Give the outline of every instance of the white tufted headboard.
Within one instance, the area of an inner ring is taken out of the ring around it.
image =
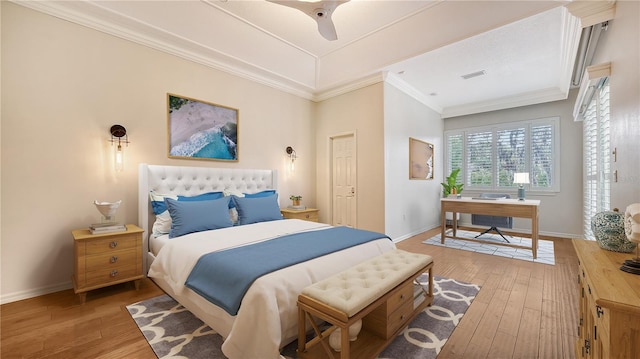
[[[138,224],[144,229],[143,240],[143,268],[147,269],[148,239],[155,217],[152,211],[149,196],[151,190],[161,194],[170,194],[190,196],[208,192],[228,190],[239,191],[245,193],[254,193],[269,189],[277,189],[277,171],[273,170],[196,167],[139,164],[138,203]]]

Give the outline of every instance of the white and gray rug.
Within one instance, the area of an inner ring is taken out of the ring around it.
[[[194,359],[206,358],[213,359],[225,359],[220,349],[222,342],[221,336],[216,333],[168,295],[164,295],[126,306],[129,312],[158,357],[162,359],[176,357]],[[479,290],[479,286],[434,276],[434,303],[422,312],[380,355],[379,359],[427,359],[436,357],[459,322]],[[283,348],[282,355],[291,358],[296,358],[297,340]],[[423,275],[418,279],[425,286],[429,276]]]
[[[422,243],[433,245],[499,256],[545,264],[555,265],[554,246],[553,241],[545,240],[538,240],[538,245],[537,258],[533,260],[533,255],[531,249],[524,249],[471,241],[446,238],[445,243],[441,244],[441,236],[440,233],[424,241]],[[506,238],[513,244],[516,244],[531,247],[531,238],[516,236],[509,236],[505,234]],[[481,236],[480,239],[491,241],[498,243],[506,243],[502,237],[498,234],[491,232]],[[457,229],[456,237],[473,238],[482,232],[476,232]],[[446,231],[451,234],[451,229]]]

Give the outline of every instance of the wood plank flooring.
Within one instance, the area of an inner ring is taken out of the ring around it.
[[[437,358],[545,358],[574,358],[573,346],[577,336],[577,257],[570,240],[546,238],[554,241],[556,266],[552,266],[422,244],[424,240],[440,232],[439,227],[398,243],[399,249],[428,254],[434,257],[434,274],[480,285],[481,290]],[[129,358],[152,359],[156,357],[126,310],[126,305],[162,294],[161,290],[148,278],[141,282],[140,291],[135,291],[132,282],[88,292],[86,304],[80,305],[78,298],[69,290],[7,304],[0,306],[0,355],[1,359],[26,358]]]
[[[578,288],[577,281],[577,256],[569,239],[543,237],[554,242],[555,266],[422,244],[423,241],[439,233],[439,227],[398,243],[398,249],[429,254],[434,258],[434,272],[438,275],[480,285],[480,291],[443,349],[437,358],[545,358],[575,358],[574,344],[577,339]]]

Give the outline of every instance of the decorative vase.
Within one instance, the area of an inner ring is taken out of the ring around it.
[[[342,329],[338,328],[330,334],[329,340],[329,344],[334,351],[339,352],[341,351],[341,330]]]
[[[300,201],[302,200],[298,199],[296,200],[295,198],[293,201],[292,199],[292,204],[295,208],[296,207],[300,206]]]
[[[337,352],[341,352],[341,328],[338,328],[334,331],[333,331],[329,337],[329,345]],[[362,328],[362,320],[358,320],[353,324],[349,327],[348,331],[349,335],[349,341],[355,341]]]
[[[362,328],[362,320],[358,320],[353,324],[349,327],[348,331],[349,335],[349,340],[351,341],[355,341]]]
[[[629,241],[626,236],[624,225],[624,216],[622,213],[610,211],[603,211],[605,212],[600,212],[593,216],[591,222],[591,228],[600,247],[603,249],[616,252],[628,253],[634,251],[636,247],[636,243]]]

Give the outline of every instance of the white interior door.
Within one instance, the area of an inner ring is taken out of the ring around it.
[[[356,160],[356,146],[354,133],[340,136],[331,137],[332,161],[332,179],[331,183],[332,189],[332,225],[346,226],[356,228],[357,213]]]

